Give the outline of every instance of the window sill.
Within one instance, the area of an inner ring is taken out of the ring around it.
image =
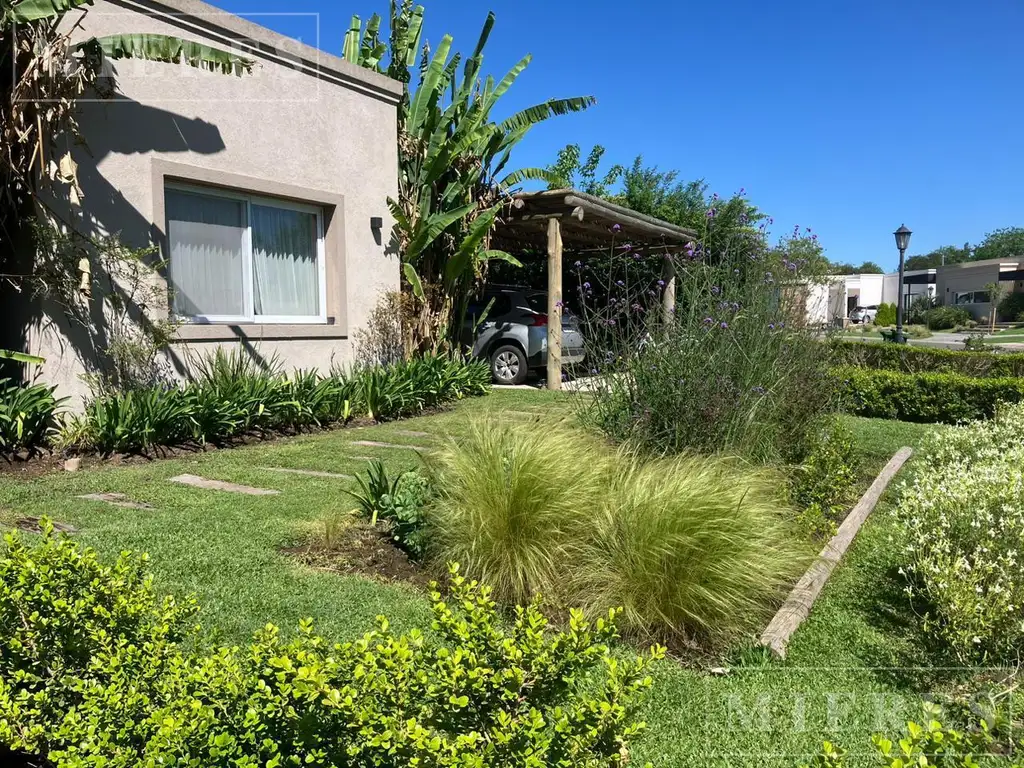
[[[253,340],[345,339],[348,337],[347,331],[339,325],[293,324],[209,324],[186,324],[178,327],[174,340],[177,344],[193,341],[234,341],[242,339]]]

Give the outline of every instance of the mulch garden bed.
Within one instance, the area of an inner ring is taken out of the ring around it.
[[[305,566],[319,570],[349,575],[359,575],[386,583],[406,583],[425,590],[436,578],[432,572],[411,560],[407,554],[397,546],[389,534],[355,518],[343,518],[333,525],[329,537],[322,535],[301,545],[282,548],[282,552],[296,559]]]

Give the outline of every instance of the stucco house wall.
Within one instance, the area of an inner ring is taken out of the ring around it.
[[[315,206],[322,213],[326,320],[315,323],[182,324],[167,355],[168,366],[181,377],[194,358],[218,346],[242,345],[264,357],[276,355],[285,367],[327,367],[352,360],[354,337],[384,293],[399,287],[399,261],[388,241],[392,226],[386,199],[397,194],[396,106],[401,94],[401,84],[195,0],[96,0],[75,34],[83,37],[136,32],[164,33],[237,50],[257,62],[251,75],[235,76],[176,65],[128,60],[114,62],[118,89],[114,98],[84,100],[79,121],[87,147],[75,152],[84,199],[79,223],[93,235],[119,234],[123,242],[137,248],[156,243],[166,255],[165,187],[168,182],[257,195]],[[46,306],[29,336],[29,351],[47,358],[39,377],[59,386],[58,393],[79,402],[89,392],[81,374],[90,370],[103,339],[88,339],[54,307]],[[148,277],[161,299],[145,308],[147,318],[168,317],[166,272],[158,269]]]
[[[984,291],[988,284],[998,281],[1000,272],[1018,269],[1018,262],[1006,262],[998,260],[990,260],[943,266],[937,270],[936,285],[936,296],[943,306],[961,306],[969,312],[974,319],[981,321],[990,318],[991,302],[972,302],[964,304],[957,304],[956,299],[957,294],[979,291]],[[1008,288],[1012,284],[1004,284]]]

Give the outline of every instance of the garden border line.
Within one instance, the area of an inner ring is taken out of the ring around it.
[[[914,452],[910,447],[903,447],[892,457],[845,519],[835,534],[793,589],[762,635],[759,644],[768,648],[779,658],[785,658],[788,642],[796,630],[808,616],[814,604],[835,568],[853,541],[860,528],[872,511],[891,481]]]

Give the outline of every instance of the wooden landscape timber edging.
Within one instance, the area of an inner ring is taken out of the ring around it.
[[[760,643],[780,658],[785,658],[788,642],[796,630],[808,616],[814,604],[835,568],[853,541],[860,528],[872,511],[891,481],[913,453],[911,448],[903,447],[892,457],[840,526],[836,534],[826,545],[816,560],[798,582],[761,636]]]

